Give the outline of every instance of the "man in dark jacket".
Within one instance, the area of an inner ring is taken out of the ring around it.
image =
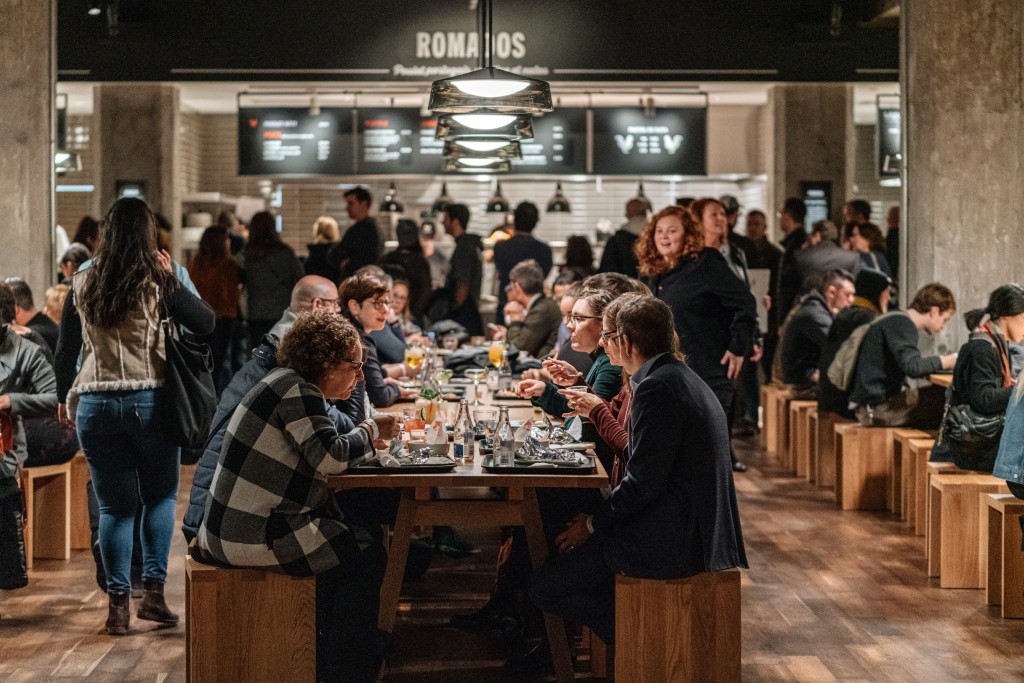
[[[337,290],[332,282],[320,276],[310,275],[302,278],[293,288],[290,305],[281,318],[253,351],[252,357],[234,376],[223,392],[213,419],[211,433],[194,475],[190,496],[190,501],[183,520],[182,530],[187,542],[195,538],[204,515],[212,481],[229,419],[245,395],[272,370],[277,367],[276,354],[278,344],[285,334],[293,325],[299,313],[324,307],[339,311]],[[328,410],[340,433],[346,433],[355,428],[355,422],[332,406]]]
[[[33,294],[28,284],[21,277],[7,277],[4,282],[11,288],[15,302],[15,323],[28,328],[40,335],[45,341],[51,353],[55,353],[57,341],[59,334],[59,326],[45,314],[37,309],[34,303]]]
[[[725,211],[728,228],[725,242],[743,252],[745,261],[748,267],[755,267],[750,264],[755,255],[755,249],[752,239],[736,232],[741,205],[735,196],[726,194],[721,196],[719,200]]]
[[[931,283],[919,290],[905,314],[894,314],[882,317],[870,327],[864,336],[858,353],[850,400],[857,420],[865,426],[938,428],[943,404],[941,393],[926,402],[916,388],[908,386],[907,378],[921,378],[944,369],[954,368],[957,354],[923,357],[918,348],[920,332],[933,335],[941,331],[955,312],[956,306],[952,291],[938,283]]]
[[[534,358],[542,358],[552,350],[556,344],[562,319],[558,304],[544,294],[544,277],[539,265],[534,260],[527,260],[514,267],[510,273],[509,300],[505,307],[504,313],[508,326],[496,325],[492,339],[499,340],[504,339]]]
[[[855,275],[861,266],[861,261],[857,253],[842,249],[838,244],[839,230],[831,221],[823,220],[815,222],[804,248],[794,253],[798,276],[801,284],[809,277],[822,275],[834,269],[841,269]]]
[[[446,209],[443,224],[447,233],[455,239],[455,247],[450,258],[450,267],[444,288],[435,292],[428,313],[431,322],[442,320],[452,320],[463,326],[470,335],[483,335],[483,325],[479,310],[479,301],[482,278],[483,261],[482,257],[483,245],[481,238],[468,232],[470,212],[465,204],[452,204]]]
[[[790,197],[786,199],[781,213],[779,227],[785,235],[781,241],[784,251],[779,273],[778,290],[773,298],[774,304],[771,310],[773,329],[778,329],[795,303],[802,281],[796,261],[796,256],[807,237],[804,225],[807,211],[805,203],[799,197]]]
[[[822,350],[827,340],[829,331],[837,314],[852,304],[855,294],[853,278],[846,270],[833,269],[821,277],[818,287],[812,290],[803,298],[796,312],[785,327],[783,334],[781,363],[784,383],[789,387],[796,397],[802,399],[812,399],[816,397],[819,376],[818,367]]]
[[[585,624],[609,645],[615,637],[614,580],[616,572],[643,578],[668,579],[685,577],[707,572],[747,566],[730,463],[729,435],[723,409],[706,384],[673,355],[673,321],[669,307],[652,297],[627,294],[617,315],[614,339],[634,387],[627,462],[624,477],[593,516],[579,515],[555,541],[559,553],[532,576],[530,598],[542,610]]]
[[[514,212],[515,235],[494,245],[493,260],[499,279],[498,310],[503,310],[507,299],[505,289],[509,283],[509,276],[513,267],[523,261],[530,259],[537,260],[546,279],[551,270],[553,262],[552,250],[548,244],[534,238],[532,234],[539,220],[539,212],[535,204],[525,201],[517,206]]]
[[[425,312],[431,296],[431,267],[420,246],[419,229],[413,221],[401,218],[396,225],[396,232],[398,247],[384,256],[380,264],[386,273],[397,279],[405,280],[408,284],[409,294],[408,304],[411,315],[418,320]]]
[[[338,265],[340,276],[339,282],[350,276],[364,266],[378,263],[383,250],[383,238],[374,218],[369,215],[372,196],[369,191],[362,187],[356,187],[344,193],[347,213],[354,222],[346,231],[338,245],[333,249],[329,258]]]
[[[635,242],[642,231],[647,218],[648,205],[644,200],[637,198],[627,202],[625,212],[627,222],[620,227],[605,244],[598,271],[602,273],[613,272],[622,274],[635,279],[638,275],[638,261],[634,251]]]

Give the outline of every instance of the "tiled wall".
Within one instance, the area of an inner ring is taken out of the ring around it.
[[[76,185],[85,186],[94,185],[95,157],[91,131],[92,116],[70,115],[67,121],[67,141],[68,151],[80,154],[82,170],[57,177],[57,185]],[[99,208],[95,204],[96,191],[89,192],[56,192],[55,213],[56,222],[67,230],[69,238],[73,238],[75,230],[82,217],[86,215],[98,216]]]

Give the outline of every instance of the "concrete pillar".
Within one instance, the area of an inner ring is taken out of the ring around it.
[[[1024,280],[1024,261],[1021,257],[1024,203],[1024,94],[1022,56],[1024,52],[1024,4],[1017,0],[979,0],[969,3],[948,3],[929,0],[903,0],[901,10],[901,37],[904,167],[903,187],[905,192],[902,235],[905,245],[904,290],[908,298],[922,285],[936,280],[952,288],[961,311],[986,305],[988,293],[1000,284]],[[956,317],[952,326],[955,339],[946,340],[949,348],[966,339],[966,330]]]
[[[800,196],[800,181],[827,181],[831,183],[831,219],[839,224],[847,183],[847,128],[852,127],[852,94],[850,86],[843,84],[788,84],[776,86],[772,89],[771,104],[774,119],[773,204],[779,210],[788,196]]]
[[[165,215],[175,229],[175,258],[180,258],[181,196],[178,178],[180,168],[179,139],[181,134],[180,93],[178,86],[157,84],[104,84],[96,87],[94,95],[94,129],[99,132],[98,149],[97,189],[104,214],[116,198],[118,181],[141,181],[145,183],[145,199],[152,209]]]
[[[0,231],[4,242],[0,249],[0,277],[16,275],[23,276],[33,289],[37,305],[41,306],[44,289],[54,283],[55,270],[53,205],[54,201],[54,148],[55,126],[54,111],[56,63],[55,40],[56,9],[53,0],[5,0],[0,25],[0,131],[3,148],[0,158]]]

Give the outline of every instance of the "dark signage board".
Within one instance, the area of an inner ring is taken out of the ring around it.
[[[902,164],[901,139],[901,113],[899,108],[878,108],[878,128],[877,132],[878,150],[879,178],[899,177]]]
[[[546,174],[561,175],[586,173],[586,147],[587,133],[586,110],[582,108],[559,108],[552,113],[534,117],[534,128],[535,138],[521,142],[523,158],[512,161],[512,173],[529,174]]]
[[[354,173],[351,109],[323,108],[319,114],[312,115],[306,107],[286,108],[281,107],[273,108],[239,107],[238,130],[239,175],[289,175],[294,174],[349,175]]]
[[[358,123],[357,172],[361,174],[439,174],[443,165],[443,141],[434,139],[437,116],[423,117],[417,108],[364,109],[358,109]]]
[[[832,185],[831,181],[800,181],[800,192],[807,209],[807,213],[805,221],[805,230],[809,233],[816,222],[820,220],[829,220],[831,215],[831,201]]]
[[[703,108],[673,108],[657,109],[652,116],[647,116],[642,108],[594,108],[593,113],[593,173],[601,175],[706,175],[706,146],[707,110]]]
[[[60,107],[56,109],[56,150],[67,151],[67,112],[66,107]]]

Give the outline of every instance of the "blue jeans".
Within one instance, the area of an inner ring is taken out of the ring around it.
[[[157,390],[99,392],[82,394],[77,409],[76,423],[81,445],[87,459],[100,508],[100,549],[106,573],[108,593],[129,593],[131,588],[130,571],[133,543],[133,528],[138,500],[142,500],[141,535],[144,577],[162,582],[166,580],[168,555],[173,531],[178,480],[180,450],[160,432],[154,406]]]

